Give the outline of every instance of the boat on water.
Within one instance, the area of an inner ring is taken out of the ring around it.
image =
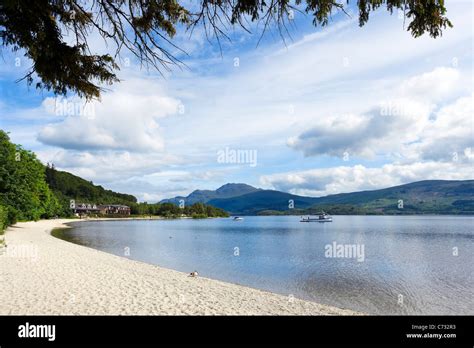
[[[319,217],[310,217],[312,216],[305,217],[301,217],[300,223],[301,222],[332,222],[332,217],[324,212],[321,213],[317,216]]]
[[[233,216],[233,221],[241,221],[244,219],[241,217],[235,216],[234,218]]]

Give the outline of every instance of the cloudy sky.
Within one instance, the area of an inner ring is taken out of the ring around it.
[[[109,87],[100,100],[88,104],[72,95],[62,99],[15,81],[24,75],[31,63],[21,56],[4,50],[0,74],[0,128],[9,132],[12,140],[35,152],[44,163],[53,162],[59,169],[68,171],[111,189],[136,195],[141,200],[154,201],[199,189],[214,189],[228,182],[244,182],[255,186],[314,196],[386,187],[426,179],[474,179],[473,88],[473,6],[471,1],[448,1],[448,16],[455,26],[435,40],[426,35],[415,40],[406,30],[403,19],[395,12],[391,17],[383,10],[375,12],[366,26],[358,28],[357,16],[335,15],[328,28],[313,28],[310,18],[296,12],[286,44],[271,30],[257,46],[258,34],[251,35],[238,29],[231,33],[232,42],[222,42],[222,56],[216,41],[208,42],[202,30],[178,34],[176,41],[188,54],[176,53],[187,65],[162,76],[141,67],[123,51],[120,75],[122,82]],[[99,53],[107,49],[99,38],[93,36],[91,45]],[[240,164],[233,161],[232,152],[241,152]]]

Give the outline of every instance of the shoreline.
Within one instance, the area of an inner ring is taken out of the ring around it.
[[[118,219],[68,219],[42,220],[35,222],[21,222],[9,227],[4,236],[7,246],[0,255],[0,264],[2,279],[0,289],[4,300],[0,302],[0,315],[364,315],[354,311],[316,303],[239,285],[202,277],[191,278],[185,273],[118,256],[62,240],[51,235],[51,231],[56,228],[70,228],[69,223],[82,221]]]

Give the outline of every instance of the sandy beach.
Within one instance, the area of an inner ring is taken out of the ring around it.
[[[192,315],[351,315],[358,314],[350,310],[341,309],[246,287],[201,277],[193,278],[184,273],[131,260],[60,240],[50,235],[51,230],[73,220],[60,219],[20,223],[7,229],[4,236],[7,247],[0,250],[0,292],[2,296],[0,303],[0,315],[31,315]]]

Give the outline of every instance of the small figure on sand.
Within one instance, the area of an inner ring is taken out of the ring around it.
[[[198,276],[198,272],[196,271],[194,271],[190,273],[189,276],[192,277],[197,277]]]

